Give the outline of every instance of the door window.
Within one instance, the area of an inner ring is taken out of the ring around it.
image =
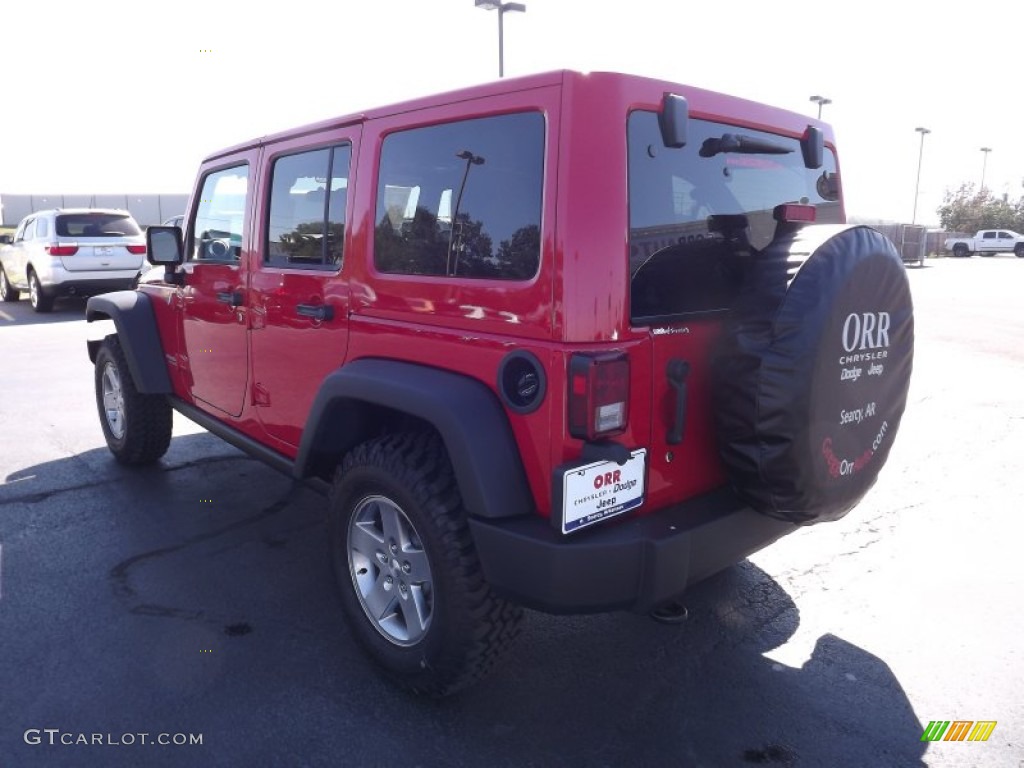
[[[35,224],[36,219],[31,219],[25,223],[23,231],[21,233],[20,239],[28,241],[32,240],[34,238]]]
[[[349,144],[280,157],[273,164],[265,261],[267,266],[307,269],[339,270],[343,259],[345,214],[351,149]]]
[[[246,196],[248,176],[248,165],[241,165],[216,171],[206,176],[202,186],[199,205],[191,235],[190,261],[233,263],[240,259],[242,239],[246,218]]]

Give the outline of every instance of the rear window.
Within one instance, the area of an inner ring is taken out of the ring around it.
[[[815,206],[817,223],[843,223],[839,181],[835,156],[827,147],[821,169],[806,169],[798,139],[697,119],[689,120],[687,145],[679,149],[663,147],[656,112],[634,111],[628,119],[629,171],[629,251],[631,276],[631,315],[634,322],[687,313],[721,311],[730,308],[742,273],[742,261],[773,241],[776,224],[772,210],[781,203],[801,203]],[[721,151],[725,146],[734,148],[739,135],[747,151]]]
[[[110,238],[141,235],[140,229],[130,215],[124,214],[92,213],[64,214],[57,215],[55,224],[56,232],[59,237],[110,237]]]
[[[383,141],[377,194],[374,265],[383,272],[406,274],[520,280],[532,278],[539,266],[545,120],[541,114],[534,112],[473,119],[392,133]]]

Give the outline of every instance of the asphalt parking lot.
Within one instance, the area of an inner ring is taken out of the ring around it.
[[[910,271],[916,309],[917,349],[910,403],[889,462],[867,500],[841,522],[805,529],[691,591],[689,622],[672,627],[627,614],[560,618],[529,612],[520,642],[492,677],[459,696],[439,702],[414,698],[390,687],[363,659],[341,618],[326,551],[322,499],[180,419],[169,453],[156,468],[133,471],[118,467],[102,443],[84,340],[103,334],[82,321],[83,301],[60,304],[51,316],[34,315],[26,302],[0,305],[0,766],[591,766],[1024,766],[1024,566],[1019,548],[1024,522],[1024,258],[936,259]],[[921,742],[921,734],[931,720],[997,721],[988,742]],[[102,744],[60,744],[62,734],[104,737]],[[202,744],[143,743],[147,741],[201,738]]]

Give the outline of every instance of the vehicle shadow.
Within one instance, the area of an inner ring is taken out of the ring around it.
[[[12,326],[20,326],[50,324],[76,320],[84,320],[87,298],[77,297],[58,298],[54,303],[52,311],[47,313],[38,313],[33,310],[27,298],[24,294],[18,302],[0,302],[0,328]]]
[[[55,687],[34,697],[32,711],[53,721],[85,690],[93,690],[82,728],[105,730],[129,709],[139,721],[162,727],[167,712],[187,708],[198,728],[216,736],[189,757],[205,764],[329,764],[381,764],[380,744],[422,766],[865,766],[923,766],[922,726],[893,671],[871,652],[832,634],[821,634],[805,664],[789,667],[764,656],[790,639],[801,623],[796,603],[769,574],[747,561],[694,587],[687,595],[688,622],[670,626],[624,613],[564,618],[527,611],[522,636],[489,678],[448,699],[432,700],[408,694],[376,673],[341,618],[325,535],[323,499],[204,433],[176,437],[160,464],[140,471],[122,468],[103,448],[9,472],[0,488],[0,533],[18,541],[21,514],[40,554],[76,574],[74,584],[40,582],[35,600],[59,600],[74,616],[100,612],[65,641],[62,663],[52,662]],[[31,605],[8,599],[6,641],[14,659],[48,630],[29,624]],[[29,671],[12,673],[12,691],[31,691]],[[124,668],[135,670],[132,686],[111,687],[104,681],[124,678]],[[195,647],[214,647],[216,655],[197,665]],[[79,540],[105,543],[82,552],[74,548]],[[268,720],[267,701],[287,719]],[[71,528],[47,520],[63,516]]]
[[[681,626],[660,626],[647,619],[619,614],[572,620],[531,614],[528,630],[514,658],[497,680],[438,707],[433,716],[465,723],[468,742],[490,722],[501,722],[510,730],[490,758],[501,764],[500,754],[516,754],[524,764],[554,764],[558,754],[570,765],[787,766],[921,766],[926,745],[920,741],[923,727],[893,672],[879,657],[833,634],[820,635],[807,661],[797,668],[774,662],[763,654],[785,643],[799,626],[798,609],[786,592],[766,573],[747,561],[693,588],[686,598],[691,617]],[[507,696],[510,687],[531,703],[513,714],[494,701]],[[492,749],[496,734],[487,733],[487,745],[477,743],[474,748]]]

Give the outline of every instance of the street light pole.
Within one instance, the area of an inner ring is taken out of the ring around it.
[[[980,191],[984,191],[985,177],[986,174],[987,160],[988,153],[992,152],[992,148],[988,147],[981,147],[979,150],[983,152],[983,167],[982,171],[981,180]]]
[[[923,154],[924,136],[931,132],[928,128],[918,127],[914,129],[921,134],[920,140],[919,159],[917,174],[917,179],[915,187],[915,196],[912,220],[912,224],[916,224],[916,215],[919,193],[919,188]]]
[[[822,115],[822,110],[823,106],[832,103],[831,99],[818,95],[814,95],[810,97],[810,101],[818,103],[818,114],[817,116],[820,121]]]
[[[498,10],[498,18],[499,78],[503,78],[503,14],[510,11],[517,12],[525,12],[526,8],[525,4],[513,2],[501,2],[493,0],[475,0],[475,7],[481,8],[487,10]]]

